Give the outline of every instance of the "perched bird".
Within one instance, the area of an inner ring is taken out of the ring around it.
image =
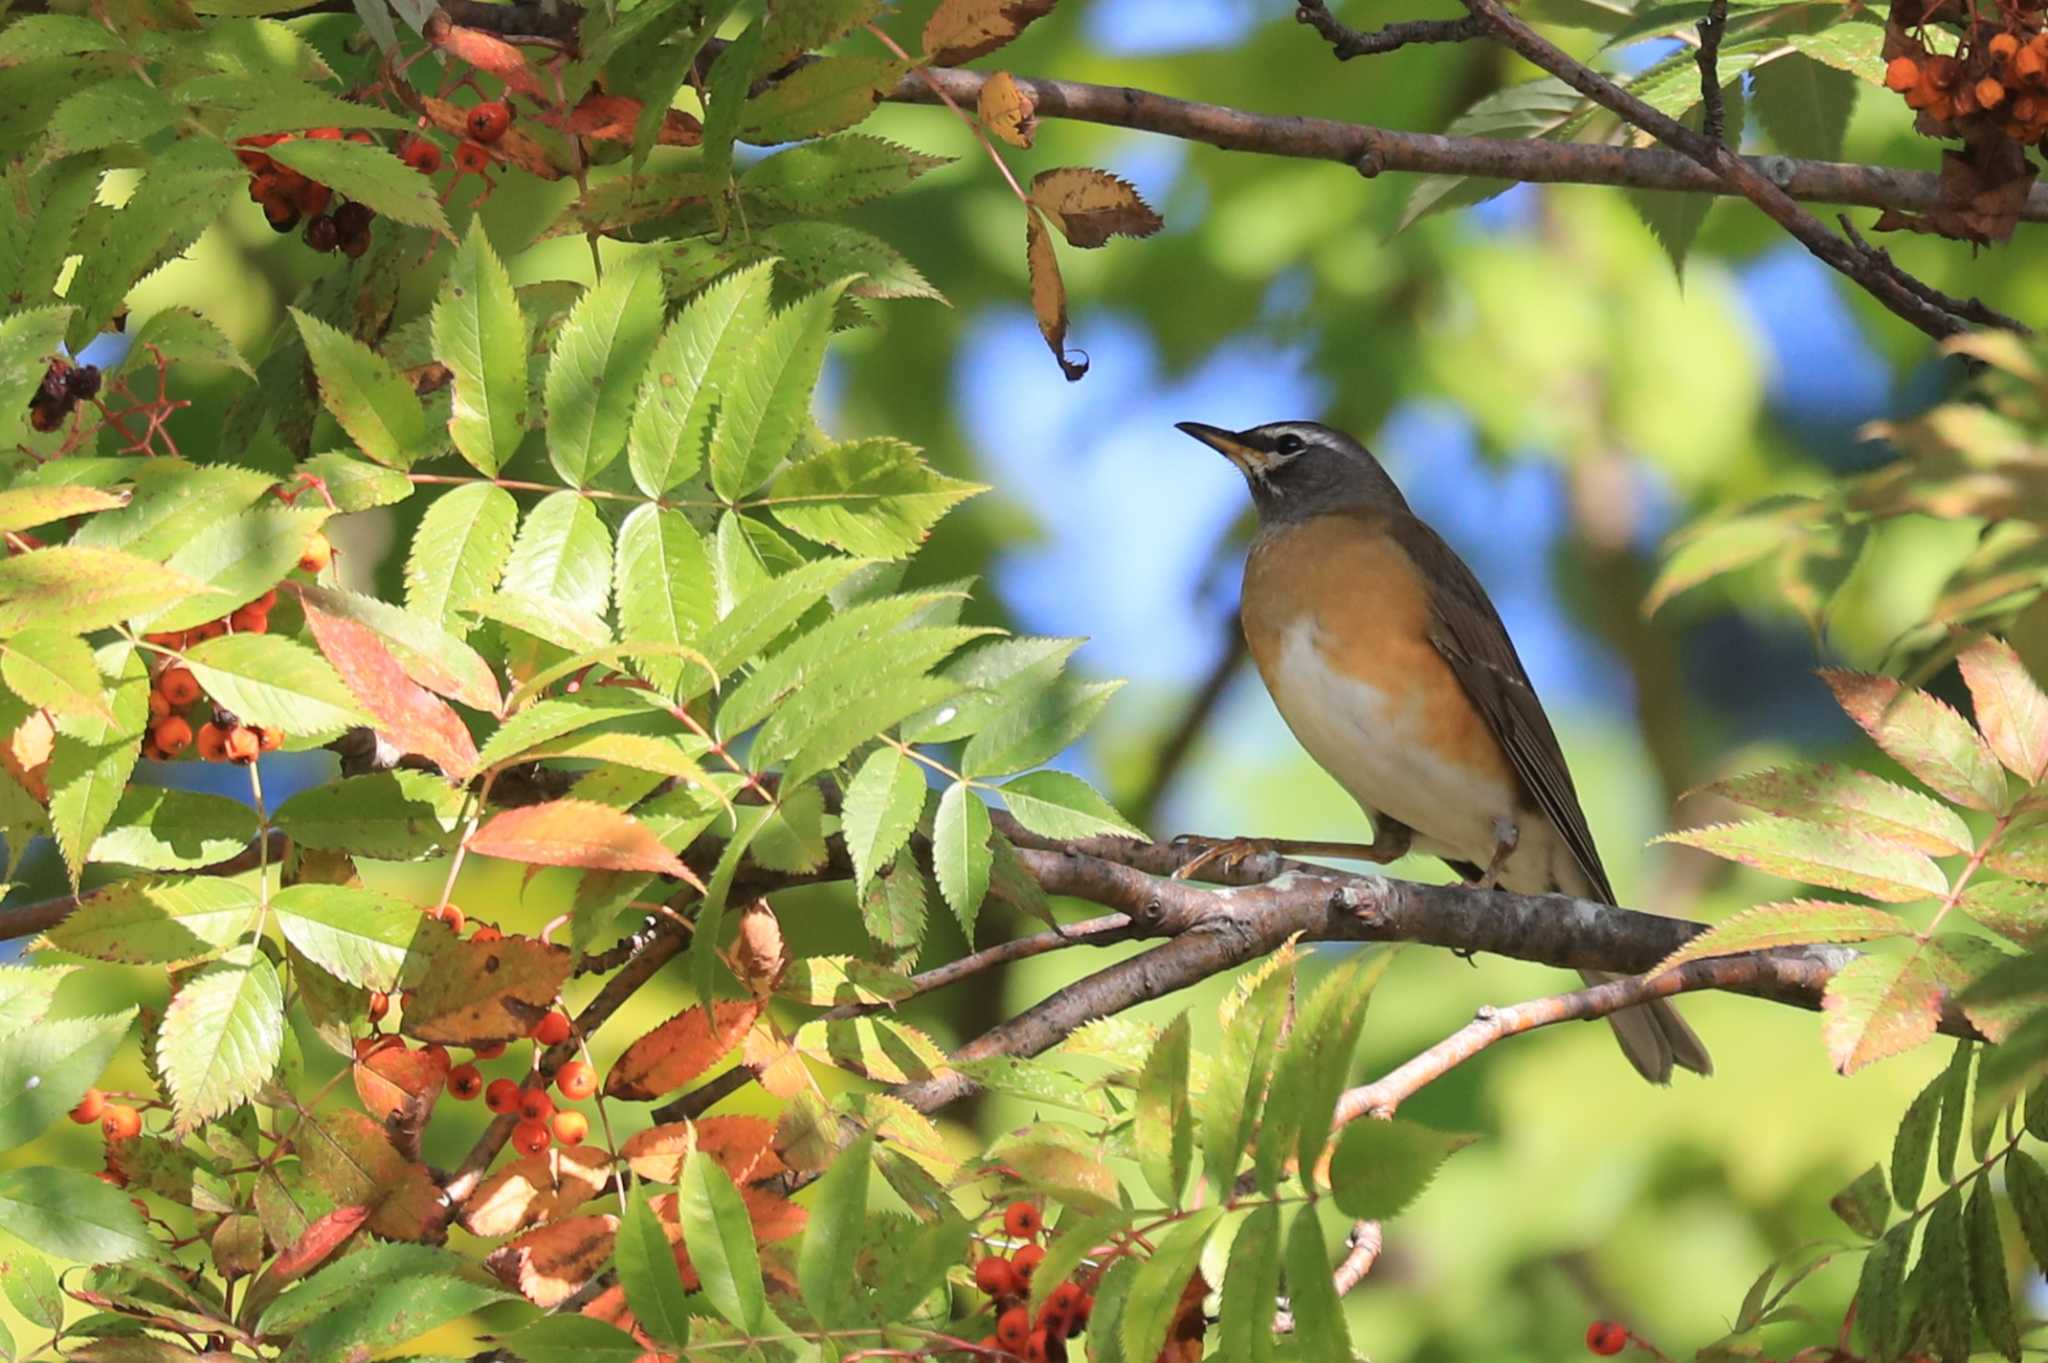
[[[1372,845],[1293,844],[1301,848],[1386,863],[1412,850],[1444,859],[1470,881],[1524,893],[1560,892],[1609,904],[1615,901],[1556,737],[1495,607],[1474,574],[1433,528],[1416,516],[1378,460],[1354,438],[1322,424],[1290,420],[1236,432],[1188,421],[1177,428],[1228,457],[1246,477],[1260,520],[1245,567],[1240,616],[1250,652],[1279,711],[1306,751],[1359,803],[1375,824]],[[1703,1043],[1665,1000],[1610,1016],[1624,1053],[1645,1078],[1668,1083],[1674,1064],[1707,1075],[1712,1065]],[[1585,971],[1589,984],[1609,977]]]

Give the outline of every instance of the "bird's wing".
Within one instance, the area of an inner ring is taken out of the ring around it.
[[[1496,609],[1472,571],[1433,529],[1416,517],[1396,514],[1391,521],[1390,532],[1412,559],[1431,592],[1431,642],[1450,666],[1509,759],[1522,784],[1561,835],[1600,900],[1613,904],[1614,897],[1557,738]]]

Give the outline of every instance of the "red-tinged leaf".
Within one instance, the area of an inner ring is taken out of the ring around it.
[[[1068,327],[1067,298],[1051,236],[1041,215],[1035,211],[1027,210],[1027,263],[1032,307],[1041,333],[1069,382],[1085,376],[1089,365],[1085,354],[1078,360],[1070,359],[1065,343]]]
[[[1146,204],[1133,185],[1106,171],[1083,167],[1063,167],[1042,172],[1033,178],[1028,198],[1060,229],[1063,236],[1075,247],[1092,248],[1104,245],[1112,236],[1145,237],[1160,231],[1164,221]]]
[[[1820,673],[1845,711],[1884,750],[1920,781],[1955,803],[1979,810],[2000,809],[2006,799],[2006,779],[2001,766],[1981,736],[1954,710],[1925,692],[1905,689],[1893,678],[1828,668]]]
[[[708,1019],[704,1007],[693,1005],[633,1042],[610,1070],[605,1090],[608,1097],[644,1102],[676,1090],[700,1074],[738,1045],[762,1011],[760,1001],[714,1003]]]
[[[1785,878],[1856,893],[1889,902],[1909,902],[1947,894],[1947,878],[1926,855],[1857,834],[1799,820],[1774,817],[1732,824],[1711,825],[1664,835],[1658,841],[1681,843]]]
[[[695,1147],[712,1157],[737,1185],[783,1173],[787,1169],[773,1148],[777,1125],[764,1117],[729,1115],[702,1118],[693,1123],[662,1124],[636,1133],[621,1146],[619,1153],[638,1176],[659,1183],[675,1183],[690,1148],[693,1128]]]
[[[2022,946],[2036,951],[2048,946],[2048,888],[2019,880],[1991,881],[1979,879],[1972,882],[1955,906],[1981,925]]]
[[[996,71],[984,81],[977,98],[977,113],[989,133],[1008,144],[1029,149],[1034,142],[1036,97],[1030,89],[1019,85],[1008,71]]]
[[[506,937],[493,941],[451,940],[428,956],[410,961],[404,980],[413,991],[403,1013],[403,1031],[421,1040],[452,1045],[473,1045],[524,1038],[542,1015],[552,1008],[572,965],[572,954],[567,948],[524,937]]]
[[[1830,1057],[1838,1070],[1847,1075],[1871,1063],[1913,1049],[1935,1036],[1945,992],[1936,963],[1926,951],[1915,951],[1907,957],[1860,956],[1828,981],[1823,1001],[1823,1033]]]
[[[293,1243],[282,1250],[266,1272],[263,1282],[268,1288],[266,1295],[318,1267],[351,1238],[369,1217],[370,1208],[359,1205],[345,1205],[316,1218]]]
[[[400,1129],[417,1135],[427,1121],[446,1083],[446,1069],[423,1050],[415,1050],[399,1044],[387,1044],[352,1064],[354,1086],[366,1110],[389,1130]]]
[[[599,1148],[587,1146],[562,1147],[524,1158],[506,1166],[479,1184],[462,1206],[460,1217],[464,1228],[481,1237],[496,1238],[568,1216],[600,1193],[611,1172],[611,1156]]]
[[[1966,649],[1956,660],[1971,693],[1977,726],[2000,761],[2029,784],[2039,784],[2048,773],[2048,697],[2029,674],[2015,650],[2003,640],[1986,638]]]
[[[465,726],[450,706],[412,680],[375,632],[359,622],[323,612],[310,597],[302,597],[305,618],[320,650],[335,668],[348,690],[373,718],[377,732],[401,752],[426,757],[453,781],[466,780],[477,768],[477,750]]]
[[[763,1244],[789,1238],[802,1232],[808,1217],[804,1208],[762,1187],[754,1186],[738,1189],[756,1241]],[[649,1204],[673,1239],[679,1238],[677,1194],[667,1193],[654,1197]]]
[[[463,64],[484,71],[497,78],[513,90],[539,103],[549,103],[539,78],[529,65],[521,49],[505,40],[485,31],[442,22],[437,18],[428,24],[423,33],[431,43]]]
[[[539,116],[540,122],[582,137],[631,143],[644,105],[640,100],[593,90],[585,95],[566,118],[550,110],[544,110]],[[702,142],[702,126],[696,118],[680,110],[670,109],[664,115],[656,140],[659,145],[694,147]]]
[[[1968,826],[1950,807],[1921,793],[1857,770],[1826,764],[1786,767],[1741,775],[1708,785],[1704,791],[1757,809],[1856,831],[1938,857],[1968,852],[1973,844]]]
[[[1982,1003],[1971,996],[1971,989],[2004,965],[2030,959],[2010,954],[1983,937],[1959,933],[1945,933],[1929,941],[1926,946],[1935,974],[1950,997],[1958,1000],[1965,1017],[1991,1042],[2002,1043],[2039,1010],[2039,997],[2010,997]]]
[[[487,1256],[485,1266],[535,1304],[545,1309],[557,1306],[588,1284],[607,1265],[616,1236],[617,1218],[609,1214],[570,1217],[532,1230]]]
[[[1986,863],[1995,869],[2018,879],[2039,884],[2048,884],[2048,820],[2038,820],[2005,830],[1986,853]]]
[[[308,610],[315,609],[328,616],[354,620],[373,629],[415,682],[440,695],[493,715],[502,713],[504,702],[496,677],[480,655],[435,623],[390,604],[362,594],[305,583],[287,583],[287,588]]]
[[[928,20],[923,32],[923,50],[933,65],[954,66],[991,52],[1013,40],[1027,25],[1051,12],[1057,0],[942,0]]]
[[[621,810],[589,801],[565,799],[508,810],[493,817],[473,834],[468,845],[471,853],[536,864],[613,871],[639,871],[671,875],[703,888],[696,875],[644,825]]]
[[[1858,904],[1806,899],[1760,905],[1738,913],[1697,936],[1659,963],[1650,973],[1660,973],[1693,960],[1784,947],[1877,940],[1913,932],[1912,925],[1892,913]]]
[[[308,1179],[338,1202],[368,1207],[368,1230],[382,1238],[411,1241],[439,1236],[441,1191],[426,1166],[406,1159],[392,1146],[381,1128],[361,1112],[339,1111],[301,1120],[291,1136]]]

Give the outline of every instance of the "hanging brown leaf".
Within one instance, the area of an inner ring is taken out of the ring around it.
[[[395,1043],[387,1044],[356,1060],[352,1067],[355,1088],[366,1110],[396,1138],[403,1134],[416,1141],[445,1085],[447,1073],[446,1065],[423,1050],[417,1050]]]
[[[563,799],[505,810],[488,821],[471,836],[467,847],[473,853],[526,863],[600,870],[639,871],[666,874],[697,883],[694,873],[673,853],[664,847],[651,829],[617,808],[584,800]]]
[[[766,1025],[749,1032],[743,1041],[742,1062],[754,1072],[759,1085],[772,1096],[787,1101],[810,1086],[810,1077],[801,1055],[783,1038]]]
[[[809,1216],[804,1208],[757,1185],[739,1189],[757,1242],[764,1244],[792,1237],[801,1233]],[[655,1196],[649,1204],[673,1241],[679,1239],[678,1198],[674,1192]]]
[[[434,763],[450,780],[463,781],[476,769],[477,751],[466,727],[451,707],[412,679],[375,632],[359,622],[324,612],[311,599],[301,598],[305,618],[319,648],[336,669],[348,689],[373,718],[378,734],[404,754],[416,754]]]
[[[475,1235],[491,1238],[508,1235],[531,1226],[563,1218],[597,1196],[609,1178],[611,1159],[607,1152],[591,1146],[557,1148],[510,1163],[478,1185],[460,1209],[461,1225]]]
[[[1160,230],[1164,221],[1146,204],[1132,185],[1107,171],[1084,167],[1064,167],[1042,172],[1031,181],[1030,202],[1048,216],[1071,245],[1088,249],[1104,245],[1112,236],[1146,237]]]
[[[1879,231],[1908,230],[1983,244],[2010,239],[2039,171],[2026,154],[2026,148],[1998,130],[1970,142],[1961,150],[1944,150],[1936,206],[1924,215],[1887,208],[1873,225]],[[1933,135],[1952,135],[1938,129]]]
[[[647,1101],[682,1087],[739,1044],[760,1013],[761,1003],[748,1001],[715,1003],[708,1019],[704,1007],[693,1005],[634,1041],[608,1072],[606,1096],[631,1101]]]
[[[644,107],[643,101],[593,89],[584,95],[567,117],[551,110],[543,110],[538,119],[547,125],[575,135],[594,139],[631,143],[635,139],[637,122]],[[701,123],[695,117],[680,110],[670,109],[665,112],[656,140],[658,145],[688,147],[700,145],[702,138]]]
[[[617,1218],[608,1214],[572,1217],[534,1229],[488,1255],[485,1266],[535,1304],[545,1309],[557,1306],[588,1284],[607,1265],[616,1236]]]
[[[654,1182],[674,1184],[679,1177],[681,1165],[690,1148],[691,1129],[694,1124],[695,1147],[710,1156],[737,1185],[783,1173],[786,1168],[774,1151],[775,1123],[765,1117],[725,1115],[702,1118],[693,1123],[661,1124],[637,1133],[626,1141],[619,1151],[636,1175]]]
[[[790,963],[789,953],[776,917],[766,899],[757,899],[741,916],[731,956],[731,964],[736,975],[758,998],[774,992]]]
[[[989,76],[980,89],[977,104],[978,114],[988,132],[1008,144],[1023,148],[1031,147],[1035,138],[1036,120],[1036,96],[1031,89],[1019,85],[1008,71],[998,71]]]
[[[525,937],[506,937],[490,941],[471,939],[452,940],[424,960],[408,961],[406,982],[414,991],[404,1010],[403,1030],[422,1041],[468,1046],[521,1039],[552,1005],[572,966],[568,949]]]
[[[394,1149],[379,1126],[363,1113],[340,1111],[302,1120],[291,1136],[308,1179],[338,1202],[367,1207],[369,1231],[383,1238],[412,1241],[441,1239],[440,1205],[443,1195],[426,1166],[406,1159]]]
[[[491,33],[454,24],[444,12],[437,11],[430,16],[421,31],[427,41],[465,65],[477,68],[496,77],[513,90],[537,102],[545,102],[541,83],[519,47]]]
[[[1057,0],[942,0],[925,25],[923,37],[924,52],[932,64],[943,66],[957,65],[983,55],[1008,43],[1032,22],[1050,13]]]
[[[1075,382],[1087,373],[1088,361],[1084,352],[1079,360],[1069,359],[1065,343],[1068,327],[1067,298],[1050,234],[1039,212],[1027,210],[1027,259],[1032,307],[1041,332],[1067,379]]]

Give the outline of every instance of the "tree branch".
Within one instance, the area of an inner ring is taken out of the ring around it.
[[[1711,0],[1708,14],[1696,23],[1700,43],[1695,55],[1696,63],[1700,72],[1704,135],[1715,144],[1724,143],[1725,127],[1725,113],[1722,89],[1717,67],[1719,51],[1727,23],[1727,0]]]
[[[1410,44],[1460,42],[1483,36],[1483,26],[1469,16],[1455,20],[1414,20],[1390,24],[1370,32],[1353,29],[1337,20],[1329,11],[1323,0],[1301,0],[1296,9],[1296,20],[1313,28],[1329,44],[1338,60],[1347,61],[1357,57],[1386,53]]]

